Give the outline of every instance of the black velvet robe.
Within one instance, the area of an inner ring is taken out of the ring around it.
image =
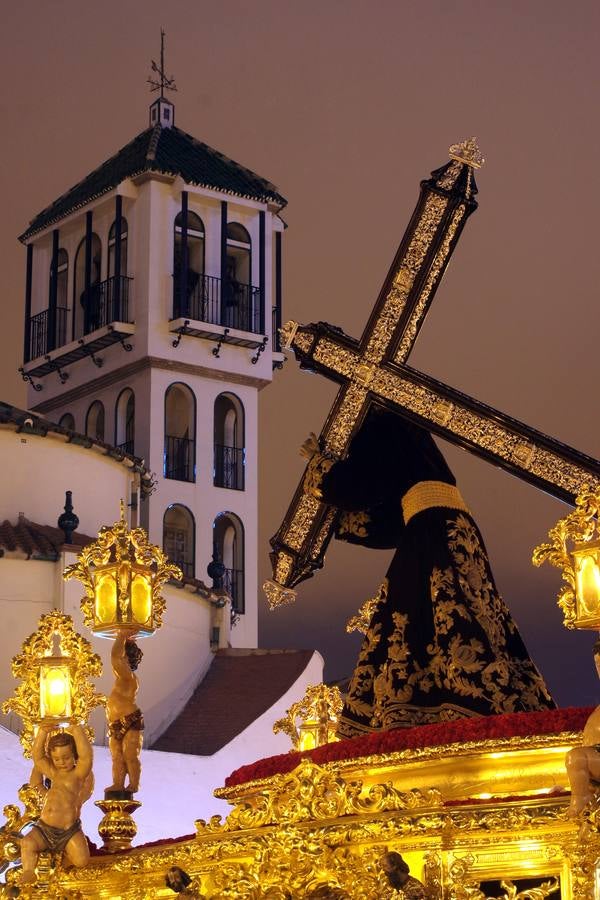
[[[347,459],[333,464],[319,479],[323,500],[341,509],[336,538],[376,548],[396,548],[354,670],[339,729],[341,736],[471,716],[554,708],[542,677],[529,656],[510,613],[497,592],[482,537],[470,513],[458,508],[436,506],[424,509],[404,523],[401,498],[417,483],[431,481],[455,485],[455,479],[429,433],[388,412],[374,407],[354,439]]]

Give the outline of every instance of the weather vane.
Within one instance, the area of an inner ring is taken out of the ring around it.
[[[161,27],[161,38],[160,66],[152,59],[151,64],[152,72],[157,74],[159,80],[149,77],[147,80],[151,87],[151,91],[160,90],[160,96],[164,99],[164,90],[178,91],[173,76],[169,77],[165,76],[164,58],[164,44],[165,32]]]

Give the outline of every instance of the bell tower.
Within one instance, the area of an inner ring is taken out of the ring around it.
[[[252,647],[257,645],[257,541],[258,395],[282,363],[277,330],[281,323],[281,255],[284,224],[279,215],[286,203],[273,184],[175,126],[173,105],[164,95],[176,86],[164,70],[164,36],[161,32],[161,64],[152,63],[151,88],[161,92],[150,108],[150,126],[31,220],[21,239],[27,249],[23,377],[28,383],[28,406],[64,427],[66,441],[98,438],[112,454],[116,449],[134,470],[142,461],[155,475],[155,493],[141,502],[135,494],[128,502],[139,505],[139,521],[148,529],[151,541],[160,544],[189,580],[206,579],[207,566],[214,558],[224,566],[223,584],[231,593],[236,624],[231,633],[232,646]],[[88,503],[102,486],[91,485]]]

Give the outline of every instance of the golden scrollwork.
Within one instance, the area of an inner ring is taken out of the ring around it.
[[[94,624],[94,606],[95,596],[94,575],[97,568],[113,562],[118,568],[117,591],[117,604],[123,612],[127,609],[132,566],[139,566],[151,576],[151,592],[153,623],[155,627],[160,627],[166,604],[161,592],[163,584],[170,579],[182,580],[183,576],[181,569],[170,562],[160,547],[149,542],[147,532],[141,526],[130,530],[126,521],[122,503],[120,520],[112,525],[101,527],[97,540],[83,548],[76,563],[66,567],[63,576],[66,581],[74,577],[83,583],[86,592],[80,603],[86,626],[92,628]]]
[[[313,819],[326,820],[345,816],[386,811],[413,810],[432,806],[440,802],[440,792],[434,789],[426,791],[398,791],[389,783],[372,785],[363,791],[362,781],[348,781],[330,770],[303,759],[290,774],[273,776],[269,783],[250,797],[235,802],[235,807],[222,825],[219,818],[208,823],[200,820],[196,823],[199,836],[211,831],[232,831],[252,827],[260,827],[270,824],[295,824]],[[223,796],[222,791],[216,791],[215,796]]]
[[[336,733],[337,724],[343,705],[342,697],[338,687],[320,683],[316,685],[308,685],[303,697],[289,707],[285,716],[275,722],[273,726],[274,733],[283,732],[291,739],[293,749],[308,749],[337,740]],[[307,734],[312,738],[305,747]]]
[[[40,618],[37,630],[25,640],[21,652],[12,659],[12,675],[21,680],[21,684],[16,687],[14,695],[2,704],[3,713],[13,712],[20,716],[23,722],[23,728],[20,737],[25,756],[30,759],[35,725],[40,721],[40,660],[52,656],[56,640],[58,641],[61,653],[71,659],[71,685],[72,719],[86,724],[93,707],[106,703],[104,695],[95,692],[94,686],[88,679],[102,675],[102,664],[100,658],[92,649],[90,643],[75,631],[71,617],[56,609]],[[93,732],[89,725],[83,724],[88,736],[93,741]]]
[[[585,486],[577,496],[575,509],[565,517],[560,520],[549,531],[549,542],[538,545],[533,552],[532,561],[534,565],[539,567],[546,561],[561,570],[563,583],[557,596],[558,605],[564,616],[564,623],[567,628],[575,628],[577,624],[576,572],[570,546],[581,543],[587,543],[598,539],[600,532],[598,517],[600,509],[600,490]]]

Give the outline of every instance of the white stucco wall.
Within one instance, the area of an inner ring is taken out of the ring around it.
[[[2,462],[2,480],[0,492],[0,520],[9,520],[14,526],[21,511],[27,519],[40,524],[56,526],[57,520],[64,507],[66,490],[73,491],[73,504],[80,521],[78,531],[94,536],[101,525],[119,520],[119,498],[129,499],[135,475],[130,467],[107,456],[101,448],[95,446],[88,449],[68,442],[62,435],[50,433],[45,437],[23,431],[18,434],[11,425],[0,425],[0,458]]]

